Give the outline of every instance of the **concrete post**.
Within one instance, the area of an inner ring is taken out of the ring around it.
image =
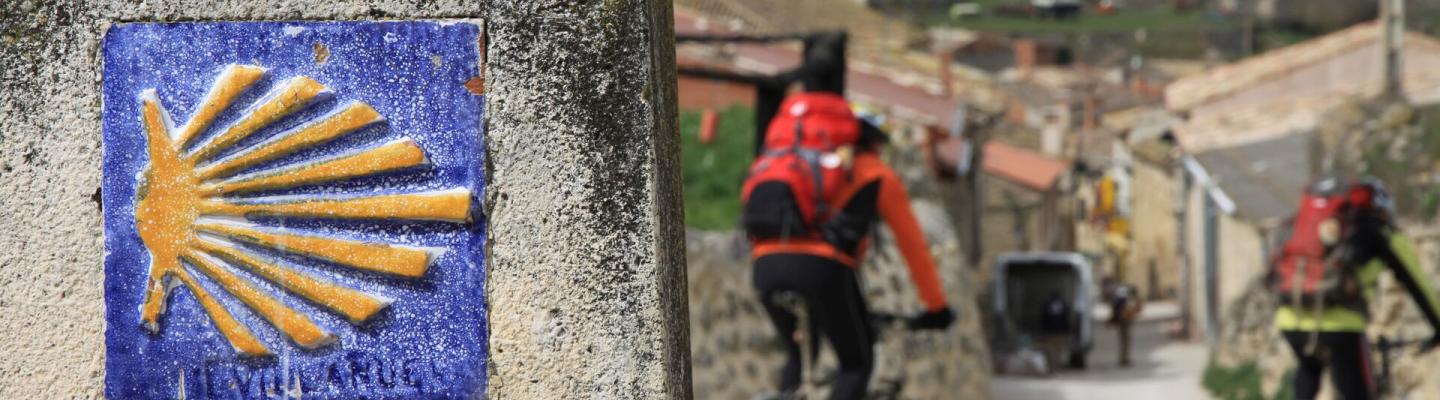
[[[500,1],[488,4],[487,136],[488,296],[490,303],[490,397],[498,399],[628,398],[689,398],[690,392],[683,216],[681,209],[672,5],[664,0],[618,0],[599,2]]]
[[[1219,329],[1219,302],[1218,298],[1219,272],[1219,249],[1218,236],[1220,211],[1213,197],[1207,194],[1203,197],[1204,205],[1204,275],[1205,331],[1207,343],[1213,345],[1218,341]]]
[[[1404,0],[1382,0],[1379,8],[1383,42],[1382,46],[1383,86],[1383,95],[1403,99],[1404,94],[1402,85],[1403,71],[1403,42],[1405,30],[1404,24],[1405,20],[1404,5]]]
[[[1174,248],[1176,259],[1179,264],[1181,293],[1180,298],[1180,329],[1182,337],[1193,337],[1193,324],[1192,318],[1194,279],[1192,271],[1195,266],[1192,262],[1190,255],[1187,251],[1191,229],[1188,225],[1189,220],[1187,211],[1190,200],[1193,178],[1185,169],[1183,161],[1177,160],[1172,166],[1172,180],[1177,183],[1175,189],[1176,195],[1173,213],[1176,221],[1176,239]]]

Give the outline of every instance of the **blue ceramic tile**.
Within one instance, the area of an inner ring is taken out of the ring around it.
[[[482,96],[465,85],[479,76],[479,27],[470,23],[420,21],[416,22],[226,22],[114,25],[103,42],[103,199],[105,236],[106,396],[113,399],[466,398],[484,393],[487,333],[483,254],[485,221],[479,207],[483,189]]]

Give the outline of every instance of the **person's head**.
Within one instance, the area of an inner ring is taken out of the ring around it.
[[[1395,212],[1393,199],[1381,180],[1372,176],[1361,176],[1350,186],[1349,201],[1357,206],[1369,210],[1386,219],[1391,219]]]
[[[868,119],[864,118],[860,118],[860,134],[855,147],[858,152],[874,151],[878,149],[889,142],[889,136],[875,124]]]
[[[1363,176],[1352,178],[1344,174],[1332,173],[1318,179],[1307,188],[1308,192],[1328,197],[1343,194],[1352,212],[1377,218],[1383,221],[1393,221],[1395,211],[1393,199],[1382,181],[1372,176]]]

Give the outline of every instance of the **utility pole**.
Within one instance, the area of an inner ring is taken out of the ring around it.
[[[964,231],[961,236],[969,267],[977,270],[983,260],[983,236],[982,221],[984,213],[985,198],[983,192],[983,145],[985,138],[979,137],[977,130],[969,129],[970,111],[968,104],[960,103],[955,107],[949,131],[950,137],[964,141],[964,145],[956,167],[957,178],[961,187],[965,188],[966,194],[961,197],[967,204],[963,212],[965,222]]]
[[[1380,26],[1383,31],[1382,64],[1383,81],[1382,96],[1393,98],[1403,98],[1403,88],[1402,84],[1403,64],[1402,54],[1403,50],[1404,24],[1405,17],[1404,10],[1404,0],[1380,0]]]
[[[1255,30],[1255,17],[1257,4],[1254,0],[1246,1],[1243,0],[1239,2],[1240,6],[1240,11],[1243,17],[1242,25],[1242,57],[1248,57],[1254,54],[1255,40],[1254,32]],[[1383,2],[1388,0],[1379,0]]]
[[[1203,299],[1205,314],[1204,330],[1207,343],[1213,346],[1218,340],[1219,332],[1219,311],[1220,305],[1218,293],[1220,256],[1218,238],[1220,210],[1213,196],[1207,193],[1203,197],[1203,238],[1204,244]]]

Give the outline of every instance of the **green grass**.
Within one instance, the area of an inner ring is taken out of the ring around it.
[[[1255,362],[1248,362],[1234,368],[1220,367],[1212,361],[1206,366],[1202,376],[1202,385],[1216,398],[1226,400],[1288,400],[1294,398],[1293,387],[1289,383],[1293,378],[1294,370],[1288,371],[1282,379],[1282,383],[1275,393],[1268,396],[1263,393],[1260,372]]]
[[[733,106],[720,112],[717,133],[714,141],[709,144],[701,144],[698,136],[701,113],[697,111],[681,111],[680,124],[685,212],[686,225],[692,228],[708,230],[725,230],[737,228],[740,208],[740,190],[753,154],[754,132],[753,126],[754,116],[753,108]]]
[[[1429,155],[1428,159],[1433,162],[1436,157],[1440,157],[1440,108],[1429,107],[1417,110],[1419,114],[1421,134],[1419,141],[1425,155]],[[1432,185],[1428,187],[1417,188],[1421,192],[1419,196],[1419,207],[1418,214],[1427,219],[1434,219],[1440,212],[1440,186]],[[1417,165],[1417,169],[1424,168]]]
[[[932,23],[982,31],[1035,33],[1040,32],[1067,33],[1080,32],[1116,32],[1131,31],[1142,28],[1172,30],[1195,30],[1223,26],[1210,20],[1201,12],[1188,12],[1178,13],[1166,10],[1146,11],[1122,11],[1112,15],[1100,15],[1086,12],[1072,19],[1060,21],[1050,19],[1004,16],[983,16],[953,20],[943,15],[933,17]]]
[[[1012,2],[1012,0],[975,0],[970,2],[975,4],[979,6],[983,9],[989,9],[989,8],[1006,4]]]
[[[1422,132],[1420,139],[1420,145],[1422,146],[1424,154],[1433,155],[1440,155],[1440,107],[1431,106],[1416,110]]]
[[[1320,35],[1297,30],[1277,29],[1261,30],[1257,32],[1256,44],[1255,48],[1256,52],[1262,52],[1282,48],[1308,40],[1315,38]]]

